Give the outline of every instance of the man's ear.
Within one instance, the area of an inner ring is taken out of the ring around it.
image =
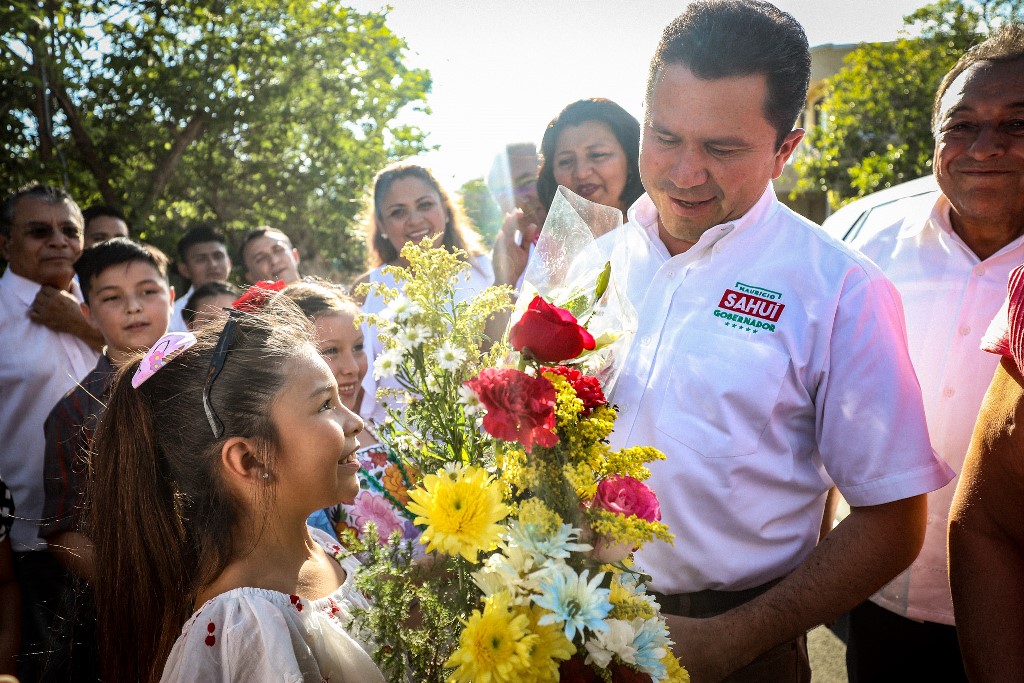
[[[263,477],[264,473],[268,473],[265,463],[257,458],[255,445],[251,439],[243,437],[229,437],[223,445],[221,452],[221,462],[226,481],[236,487],[246,487],[268,481],[270,477]]]
[[[9,239],[6,235],[0,234],[0,253],[6,261],[10,262],[9,252],[8,254]]]
[[[296,266],[298,266],[300,262],[300,257],[299,253],[297,249],[293,247],[292,252],[294,262]]]
[[[169,295],[169,302],[172,308],[176,298],[176,294],[175,289],[173,285],[168,285]]]
[[[792,155],[803,138],[806,131],[800,128],[796,128],[787,134],[775,155],[772,178],[776,179],[781,176],[787,161]]]
[[[177,263],[177,270],[180,276],[187,280],[191,281],[190,271],[186,263],[182,261]]]

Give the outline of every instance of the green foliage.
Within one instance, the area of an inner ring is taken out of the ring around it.
[[[468,181],[461,186],[460,192],[463,209],[481,236],[485,245],[489,248],[493,245],[496,237],[502,225],[503,217],[502,211],[482,178],[476,178]]]
[[[990,28],[1010,18],[1024,21],[1024,0],[944,0],[922,8],[904,18],[908,28],[916,28],[919,38],[904,37],[892,43],[863,44],[846,57],[843,69],[829,80],[818,125],[811,129],[794,163],[800,179],[793,194],[814,188],[827,193],[830,204],[835,207],[855,198],[930,173],[934,142],[930,123],[933,100],[941,79],[968,47],[983,40]]]
[[[431,84],[428,73],[405,66],[405,43],[386,26],[386,13],[359,13],[334,3],[267,0],[192,0],[173,3],[147,0],[125,4],[105,0],[44,3],[16,0],[2,23],[6,27],[0,53],[3,110],[0,114],[0,191],[5,194],[31,179],[64,183],[83,206],[98,200],[123,208],[142,237],[170,251],[189,222],[204,219],[232,232],[267,224],[284,229],[317,270],[360,271],[364,249],[354,224],[361,200],[375,172],[389,161],[422,152],[424,135],[417,129],[394,124],[395,116],[406,106],[421,106]]]

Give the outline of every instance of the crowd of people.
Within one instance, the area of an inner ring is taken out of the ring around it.
[[[8,267],[0,279],[0,657],[0,672],[35,680],[384,680],[361,643],[344,629],[345,617],[366,601],[352,585],[359,564],[339,544],[336,526],[358,492],[359,452],[375,445],[384,414],[371,368],[381,343],[357,315],[384,310],[378,295],[353,296],[359,283],[398,284],[383,266],[404,264],[402,246],[423,240],[464,253],[469,267],[456,295],[467,299],[493,283],[519,288],[558,186],[623,213],[625,224],[602,239],[639,324],[611,398],[619,413],[613,446],[655,446],[669,457],[651,465],[653,484],[676,544],[651,544],[636,556],[667,619],[675,650],[695,681],[810,681],[806,632],[848,613],[847,667],[850,680],[1024,680],[1024,462],[1017,423],[1024,405],[1024,27],[1009,23],[967,52],[939,84],[932,113],[939,198],[847,246],[779,202],[771,186],[804,137],[795,124],[804,106],[811,68],[806,35],[795,18],[760,0],[701,0],[667,26],[651,63],[642,124],[614,102],[597,98],[570,103],[546,127],[540,145],[509,144],[487,179],[506,217],[490,252],[429,169],[407,161],[380,170],[367,203],[367,272],[350,284],[302,276],[300,254],[283,228],[261,226],[243,235],[234,253],[241,279],[282,291],[265,306],[246,309],[227,236],[212,225],[192,225],[179,239],[173,266],[190,287],[179,297],[170,283],[168,255],[134,239],[127,219],[111,206],[80,210],[71,193],[35,183],[6,198],[0,211],[0,244]],[[851,512],[833,525],[831,501],[842,495]],[[487,327],[496,340],[503,320]]]

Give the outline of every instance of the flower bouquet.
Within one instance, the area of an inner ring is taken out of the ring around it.
[[[403,292],[375,285],[388,307],[366,319],[377,327],[385,350],[373,363],[378,378],[393,377],[399,388],[382,390],[390,418],[377,433],[393,461],[403,463],[405,472],[424,473],[409,489],[400,511],[422,531],[414,544],[397,532],[381,540],[372,524],[364,529],[358,546],[365,564],[356,584],[373,599],[373,607],[356,615],[353,628],[371,642],[374,658],[390,681],[683,681],[689,678],[669,649],[668,629],[632,560],[632,552],[649,541],[672,541],[653,492],[642,482],[650,475],[644,464],[665,456],[653,448],[637,447],[613,451],[607,442],[617,416],[596,376],[585,371],[595,363],[607,370],[607,348],[622,336],[604,333],[595,338],[579,320],[590,321],[607,298],[609,279],[604,269],[584,288],[565,290],[571,300],[554,302],[536,295],[510,328],[507,341],[483,353],[486,318],[508,306],[510,290],[492,287],[468,302],[456,303],[453,286],[466,263],[446,250],[407,245],[401,253],[410,266],[392,271]],[[418,559],[415,544],[426,548]]]

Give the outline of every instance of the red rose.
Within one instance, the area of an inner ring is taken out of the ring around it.
[[[271,293],[282,291],[287,284],[283,281],[279,280],[275,282],[265,281],[259,281],[254,284],[240,297],[232,303],[232,307],[237,310],[248,313],[255,313],[261,310],[267,303],[270,299]]]
[[[586,329],[579,325],[576,319],[569,311],[550,305],[541,296],[536,296],[518,322],[511,328],[509,339],[514,349],[529,355],[544,363],[554,363],[575,358],[585,350],[595,349],[595,340]]]
[[[607,404],[607,400],[604,394],[599,381],[596,377],[585,375],[575,368],[560,365],[543,368],[543,372],[549,372],[561,375],[567,380],[574,390],[578,398],[584,402],[584,414],[588,414],[596,408]]]
[[[593,504],[602,509],[626,516],[634,515],[649,522],[661,520],[660,504],[655,493],[643,483],[631,477],[622,475],[613,475],[599,482]]]
[[[556,396],[554,388],[550,381],[542,377],[532,377],[518,370],[508,368],[502,369],[488,368],[481,371],[478,377],[464,384],[475,392],[486,409],[482,427],[491,435],[505,441],[518,441],[530,453],[534,443],[546,447],[553,446],[558,443],[558,438],[554,431],[556,420],[554,411]]]

